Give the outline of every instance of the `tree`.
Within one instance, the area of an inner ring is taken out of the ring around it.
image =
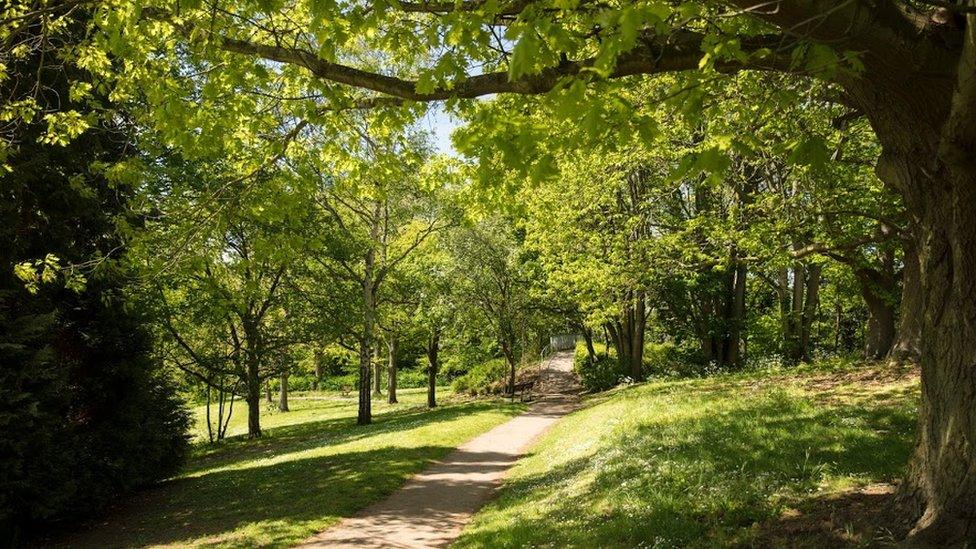
[[[144,221],[132,207],[136,189],[112,169],[132,156],[132,129],[123,111],[94,86],[92,77],[66,54],[80,43],[91,11],[81,8],[63,17],[19,19],[14,29],[8,25],[9,7],[3,7],[0,89],[4,96],[0,149],[0,195],[0,453],[0,528],[5,544],[20,546],[54,522],[88,518],[127,492],[177,473],[188,450],[187,432],[190,420],[171,374],[156,360],[146,316],[134,305],[134,274],[126,259],[131,231]]]
[[[471,227],[459,229],[452,237],[450,247],[453,253],[454,279],[458,281],[458,286],[455,290],[455,298],[462,302],[464,308],[484,323],[509,367],[508,393],[514,395],[516,380],[516,370],[522,355],[524,336],[529,327],[533,307],[529,299],[530,275],[531,271],[522,253],[522,249],[508,226],[500,219],[487,219]]]
[[[373,137],[366,126],[359,129],[358,151],[344,155],[338,159],[330,157],[308,158],[309,169],[316,173],[320,184],[316,197],[319,215],[338,230],[340,237],[323,244],[311,257],[321,269],[333,278],[358,288],[356,306],[360,314],[352,334],[358,344],[359,362],[359,407],[357,421],[363,425],[371,423],[371,386],[374,351],[378,344],[377,331],[380,326],[380,308],[384,299],[383,291],[397,268],[428,238],[447,226],[439,213],[437,190],[446,183],[441,172],[427,172],[421,168],[428,153],[415,136],[388,134],[382,139]]]
[[[867,116],[883,147],[877,168],[883,182],[901,194],[914,222],[909,229],[920,264],[917,292],[923,309],[920,344],[923,386],[919,439],[904,490],[918,502],[920,518],[912,539],[938,543],[971,535],[974,525],[968,511],[976,502],[976,394],[963,388],[976,384],[973,313],[976,297],[970,290],[976,278],[976,218],[966,210],[976,194],[976,167],[972,162],[976,140],[976,45],[972,2],[947,2],[924,9],[899,1],[868,5],[860,2],[781,0],[768,10],[751,1],[735,0],[723,6],[688,3],[675,7],[655,1],[596,8],[584,2],[546,9],[533,2],[400,3],[377,10],[339,4],[323,6],[298,0],[293,5],[240,2],[215,11],[208,6],[171,12],[135,3],[107,8],[118,14],[103,18],[106,36],[133,38],[111,41],[139,70],[127,71],[126,83],[160,76],[138,61],[149,48],[142,35],[180,37],[194,56],[240,68],[240,59],[264,60],[236,70],[269,73],[267,60],[284,66],[274,77],[325,96],[336,108],[371,107],[509,93],[580,97],[583,83],[614,91],[601,82],[663,72],[694,71],[680,99],[693,105],[702,98],[700,84],[737,70],[765,70],[812,76],[838,85],[837,98]],[[517,43],[510,54],[492,38],[491,26],[506,26],[508,40]],[[377,56],[358,56],[364,48],[401,61],[396,67],[375,69]],[[603,126],[599,100],[593,102],[591,126]],[[631,117],[634,112],[626,107],[607,112],[615,121]],[[467,75],[467,66],[485,66],[480,75]],[[374,37],[364,42],[343,40],[351,32],[358,37]],[[525,144],[517,140],[506,145],[510,151]],[[290,13],[307,19],[294,25]],[[302,104],[299,116],[308,115],[308,104]],[[360,68],[346,65],[364,57]],[[165,55],[182,55],[173,47]]]
[[[149,224],[138,245],[138,255],[152,290],[150,294],[162,327],[160,336],[169,362],[192,378],[222,393],[237,393],[248,405],[248,437],[260,437],[261,387],[275,376],[284,379],[281,405],[287,409],[287,361],[282,359],[289,348],[307,339],[298,317],[285,319],[288,309],[295,306],[288,281],[293,269],[309,249],[313,215],[312,203],[301,193],[301,182],[282,172],[264,176],[260,185],[221,181],[218,161],[203,169],[184,162],[176,162],[172,169],[160,169],[155,184],[153,210],[160,214],[157,221]],[[235,192],[233,201],[214,200],[215,189],[228,193],[228,186]],[[328,231],[321,231],[315,238],[323,238]]]

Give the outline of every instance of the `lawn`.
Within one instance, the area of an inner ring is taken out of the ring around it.
[[[527,547],[835,546],[880,543],[896,534],[863,524],[892,490],[889,484],[901,474],[912,444],[916,413],[917,374],[909,370],[889,370],[879,366],[853,368],[849,366],[837,371],[814,368],[721,376],[700,380],[651,382],[590,397],[588,405],[557,424],[512,471],[499,498],[480,511],[454,547]]]
[[[461,443],[509,419],[525,408],[521,405],[487,401],[449,402],[446,391],[438,394],[446,404],[432,411],[425,410],[425,389],[399,391],[401,403],[392,406],[374,401],[374,424],[365,427],[355,426],[356,404],[354,397],[345,398],[333,393],[295,395],[290,402],[293,412],[261,414],[266,436],[253,442],[237,437],[215,446],[198,442],[183,475],[120,502],[105,520],[54,544],[74,547],[195,546],[220,547],[289,546],[392,492],[431,461],[440,458]],[[246,408],[236,409],[230,433],[243,433]],[[205,439],[205,426],[198,423],[196,438]]]

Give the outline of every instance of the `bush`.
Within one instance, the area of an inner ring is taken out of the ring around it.
[[[398,370],[397,381],[398,388],[415,388],[426,387],[428,382],[427,372],[419,369]]]
[[[92,285],[79,297],[66,292],[49,301],[45,295],[10,300],[14,293],[0,293],[0,344],[3,366],[0,370],[0,509],[0,536],[9,541],[22,540],[51,522],[83,518],[97,512],[121,494],[176,473],[188,448],[189,416],[172,383],[149,356],[148,336],[134,317]],[[32,315],[23,309],[53,306],[54,314]]]
[[[455,379],[452,385],[455,393],[466,393],[474,395],[490,394],[503,392],[510,370],[507,361],[503,358],[496,358],[484,362],[473,367],[465,374]]]
[[[132,313],[134,303],[125,301],[138,288],[127,285],[137,278],[125,270],[125,237],[142,223],[129,203],[135,186],[106,180],[104,168],[128,157],[134,135],[112,124],[129,119],[120,113],[103,119],[89,105],[109,106],[102,98],[74,100],[67,78],[81,75],[56,54],[46,55],[33,48],[4,67],[13,78],[3,79],[4,97],[19,97],[23,91],[11,87],[37,85],[40,111],[77,109],[95,117],[93,127],[63,146],[43,143],[38,137],[47,125],[39,119],[17,125],[6,139],[19,145],[5,151],[5,168],[0,177],[3,198],[0,202],[0,353],[0,541],[5,547],[24,542],[31,532],[48,529],[50,523],[89,516],[126,491],[176,473],[188,447],[188,415],[172,381],[152,357],[145,319]],[[29,293],[14,272],[15,265],[40,259],[52,253],[67,265],[92,265],[83,269],[88,283],[77,291],[67,289],[61,276],[43,280]],[[84,41],[85,16],[79,11],[65,22],[65,29],[76,29],[63,39]],[[28,44],[44,37],[19,36]],[[26,25],[25,33],[40,32],[38,26]],[[19,76],[38,75],[36,83]]]
[[[614,352],[607,354],[605,345],[594,343],[597,356],[595,361],[591,361],[585,346],[581,344],[577,346],[574,359],[574,370],[577,374],[584,389],[591,392],[605,391],[616,386],[625,378],[626,374],[620,366]]]

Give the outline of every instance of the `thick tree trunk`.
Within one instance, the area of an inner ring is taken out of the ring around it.
[[[920,346],[922,394],[916,447],[910,464],[906,489],[919,505],[921,516],[914,531],[914,541],[937,546],[976,540],[976,217],[971,210],[976,201],[976,147],[967,170],[958,165],[947,187],[933,189],[919,250],[921,265],[921,292],[924,304]]]
[[[891,349],[895,334],[895,309],[887,300],[874,296],[865,296],[869,314],[866,328],[864,357],[869,360],[877,360],[885,357]]]
[[[397,403],[397,397],[396,393],[397,389],[397,342],[395,338],[391,336],[388,341],[388,403],[393,404]]]
[[[431,409],[436,407],[436,378],[439,367],[439,352],[440,330],[435,328],[432,333],[427,346],[428,370],[427,405]]]
[[[976,215],[972,214],[976,198],[976,14],[967,15],[958,79],[953,83],[921,75],[881,72],[885,67],[875,68],[868,86],[849,88],[876,130],[883,149],[877,172],[882,181],[901,192],[906,208],[917,222],[915,244],[919,259],[919,291],[922,306],[920,339],[921,397],[916,444],[903,485],[903,495],[916,504],[919,517],[908,543],[932,546],[961,546],[976,539]]]
[[[287,373],[281,373],[279,381],[280,385],[279,392],[279,400],[278,407],[281,412],[289,412],[288,399],[288,379],[289,377]]]
[[[919,349],[923,311],[922,296],[919,279],[920,273],[919,260],[913,240],[908,240],[904,246],[904,266],[902,272],[902,290],[898,324],[894,341],[888,354],[888,360],[895,363],[918,362],[920,354]]]
[[[885,357],[891,349],[895,334],[895,307],[892,301],[895,283],[892,274],[882,273],[874,269],[864,268],[855,269],[855,276],[859,283],[860,292],[868,309],[868,319],[865,334],[865,358],[869,360],[877,360]]]

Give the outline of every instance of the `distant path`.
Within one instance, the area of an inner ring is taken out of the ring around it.
[[[540,435],[577,405],[580,386],[572,371],[573,352],[560,352],[549,359],[541,373],[539,385],[535,392],[543,397],[523,414],[469,441],[413,478],[403,487],[385,500],[372,505],[303,543],[302,547],[413,548],[446,546],[457,537],[472,515],[486,503],[505,474]]]

